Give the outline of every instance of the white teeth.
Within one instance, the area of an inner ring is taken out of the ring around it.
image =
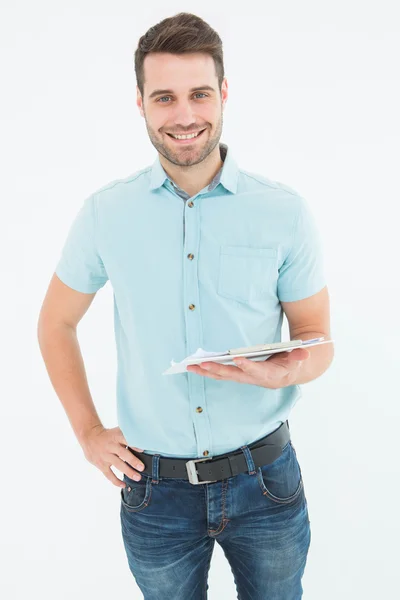
[[[197,135],[201,132],[198,132],[193,134],[187,135],[177,135],[171,134],[174,138],[179,139],[191,139],[198,136]]]

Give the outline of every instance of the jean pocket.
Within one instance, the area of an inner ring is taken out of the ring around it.
[[[281,455],[272,463],[257,468],[257,477],[262,493],[272,501],[278,504],[289,504],[295,501],[300,494],[303,488],[303,480],[300,466],[297,459],[296,454],[290,440],[284,448]]]
[[[142,473],[140,481],[133,480],[124,474],[123,478],[126,486],[120,490],[121,498],[121,503],[125,510],[129,512],[139,512],[146,508],[150,503],[152,488],[152,481],[150,476],[144,476]]]
[[[278,275],[277,264],[277,249],[271,248],[240,246],[232,246],[224,245],[220,249],[217,293],[221,296],[244,302],[265,298],[276,285]]]

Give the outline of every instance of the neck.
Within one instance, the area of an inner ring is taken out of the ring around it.
[[[160,154],[159,155],[160,162],[170,179],[176,183],[179,187],[185,191],[192,197],[205,187],[210,184],[212,180],[223,165],[222,159],[221,161],[219,143],[213,150],[203,161],[195,165],[183,166],[173,164]]]

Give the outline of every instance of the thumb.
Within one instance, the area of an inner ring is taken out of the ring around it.
[[[291,360],[301,361],[305,360],[310,357],[310,353],[308,350],[301,348],[297,348],[287,353],[288,355],[288,359]]]

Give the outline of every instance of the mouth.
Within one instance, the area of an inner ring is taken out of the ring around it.
[[[203,134],[206,129],[206,128],[202,130],[194,137],[181,139],[179,139],[175,138],[172,134],[168,133],[167,134],[174,142],[180,145],[186,145],[195,143]]]

